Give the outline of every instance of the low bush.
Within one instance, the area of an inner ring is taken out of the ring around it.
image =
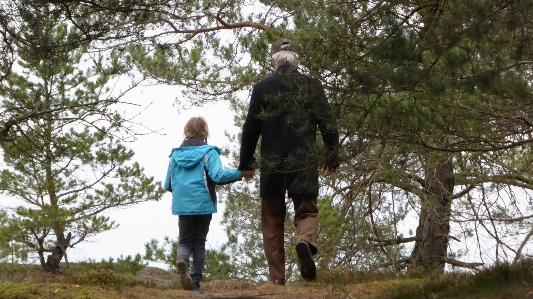
[[[121,257],[116,260],[112,258],[98,262],[91,260],[79,263],[70,267],[65,273],[73,283],[83,284],[119,287],[121,286],[134,284],[133,278],[138,271],[144,268],[147,264],[142,259],[140,255],[136,255],[135,259],[128,255],[126,258]]]

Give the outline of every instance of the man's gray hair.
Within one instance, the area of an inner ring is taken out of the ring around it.
[[[278,68],[284,65],[291,65],[297,67],[299,63],[299,57],[297,53],[292,51],[280,51],[272,55],[273,63],[275,70],[278,70]]]

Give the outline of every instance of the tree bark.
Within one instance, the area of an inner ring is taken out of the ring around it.
[[[47,256],[47,258],[45,266],[46,270],[47,270],[53,273],[58,273],[60,268],[60,263],[63,258],[64,253],[63,252],[62,247],[58,245],[53,248],[53,249],[50,255]]]
[[[51,252],[46,259],[46,264],[44,265],[45,269],[53,273],[59,273],[59,264],[67,254],[67,249],[70,245],[70,240],[72,235],[69,232],[66,238],[65,238],[63,233],[59,233],[57,239],[57,245],[53,248]]]
[[[421,199],[421,205],[419,223],[416,232],[417,240],[411,255],[411,259],[414,265],[421,266],[427,270],[432,271],[443,271],[445,262],[442,261],[447,255],[450,228],[451,206],[451,197],[454,187],[453,165],[450,156],[442,153],[440,157],[434,158],[429,158],[427,165],[425,185],[425,197]]]

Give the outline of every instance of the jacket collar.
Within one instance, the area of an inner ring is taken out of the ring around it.
[[[292,65],[282,65],[277,69],[276,73],[284,73],[293,72],[297,72],[297,67],[296,67]]]
[[[185,139],[181,145],[179,146],[182,147],[193,146],[197,146],[206,145],[206,143],[200,140],[192,139]]]

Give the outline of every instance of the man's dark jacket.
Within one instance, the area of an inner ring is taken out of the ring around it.
[[[322,163],[334,168],[338,166],[337,149],[339,138],[336,122],[331,113],[324,90],[319,80],[314,79],[302,74],[293,66],[281,66],[275,74],[260,81],[253,88],[248,113],[243,128],[240,155],[240,163],[238,169],[243,170],[254,169],[254,153],[258,140],[261,135],[261,156],[260,197],[283,195],[287,191],[291,193],[318,195],[318,174],[319,164]],[[317,128],[319,129],[325,146],[320,150],[317,146]]]

